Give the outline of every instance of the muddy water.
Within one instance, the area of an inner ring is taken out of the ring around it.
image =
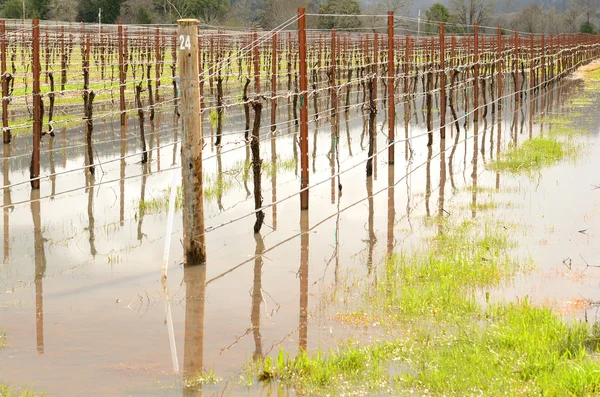
[[[532,178],[491,172],[486,165],[509,147],[546,132],[549,127],[529,122],[529,102],[516,112],[510,100],[504,100],[501,120],[490,111],[479,124],[460,119],[460,134],[453,127],[442,146],[436,131],[432,148],[427,147],[427,132],[421,100],[410,105],[411,122],[405,127],[402,111],[397,116],[397,138],[411,137],[411,141],[397,143],[394,171],[387,164],[385,109],[378,112],[374,175],[367,179],[365,161],[368,150],[368,114],[357,108],[341,114],[338,152],[328,118],[312,121],[310,133],[310,185],[322,182],[310,190],[310,211],[299,212],[299,154],[296,148],[297,132],[292,123],[282,124],[274,140],[263,127],[262,160],[281,159],[274,178],[263,172],[264,204],[287,199],[265,210],[265,223],[260,235],[253,235],[252,179],[244,176],[249,153],[242,142],[243,114],[235,110],[226,116],[222,150],[212,147],[211,125],[205,120],[205,170],[214,187],[219,179],[224,189],[206,198],[208,266],[183,270],[181,212],[175,217],[166,286],[160,281],[167,211],[139,212],[139,199],[164,198],[174,171],[179,173],[179,130],[171,114],[161,114],[148,136],[148,147],[153,149],[148,166],[141,165],[135,119],[122,132],[117,121],[96,124],[95,145],[99,162],[93,179],[83,169],[42,180],[39,196],[25,184],[3,189],[3,223],[4,257],[0,271],[0,327],[7,332],[7,345],[0,353],[0,380],[10,384],[31,386],[52,396],[78,396],[84,391],[99,396],[222,394],[235,395],[260,394],[260,386],[236,385],[244,364],[255,358],[277,352],[281,347],[292,354],[299,349],[327,348],[348,337],[373,338],[380,330],[348,327],[334,320],[337,309],[326,300],[333,290],[344,288],[344,274],[371,277],[387,252],[409,250],[435,231],[434,217],[441,213],[456,218],[490,216],[482,204],[493,200],[501,204],[493,211],[507,219],[507,229],[540,267],[493,295],[494,299],[512,299],[529,295],[540,301],[556,299],[559,306],[576,296],[596,299],[600,269],[588,268],[580,278],[572,275],[585,267],[581,256],[591,265],[600,264],[596,247],[599,230],[598,190],[592,190],[598,162],[597,130],[598,116],[592,111],[599,99],[595,97],[579,121],[590,128],[591,136],[580,138],[585,148],[577,162],[557,165]],[[81,168],[86,164],[82,133],[74,129],[45,142],[41,174]],[[3,164],[4,187],[27,179],[30,141],[20,136],[11,148],[5,147]],[[536,113],[562,114],[571,110],[567,99],[581,89],[580,84],[567,80],[536,98],[532,105]],[[212,370],[225,381],[199,391],[185,390],[181,374],[204,370]],[[278,120],[287,120],[292,110],[284,101],[279,106]],[[333,154],[339,156],[341,175],[333,184],[329,178],[339,170]],[[561,261],[572,258],[570,271]],[[265,110],[263,126],[270,114]]]

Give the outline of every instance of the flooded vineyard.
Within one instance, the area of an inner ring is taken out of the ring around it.
[[[492,211],[519,244],[519,255],[531,255],[540,266],[536,272],[525,272],[509,284],[479,294],[477,299],[508,300],[528,296],[537,302],[597,298],[597,269],[580,271],[600,262],[593,230],[598,224],[598,205],[589,191],[600,182],[591,178],[598,166],[598,94],[571,73],[600,56],[598,36],[534,36],[481,27],[457,35],[412,37],[395,30],[392,17],[391,29],[376,33],[322,32],[308,27],[304,47],[294,18],[272,32],[200,31],[198,60],[203,142],[202,155],[206,263],[185,265],[182,178],[183,113],[186,107],[178,71],[176,27],[61,25],[1,21],[4,146],[2,159],[3,259],[0,269],[0,355],[0,382],[30,387],[51,396],[77,396],[84,390],[94,395],[115,396],[302,394],[292,389],[272,389],[249,375],[251,363],[279,353],[333,349],[346,340],[371,341],[387,331],[372,320],[351,315],[357,279],[377,282],[387,258],[421,248],[444,229],[444,222],[484,218]],[[497,165],[503,155],[539,138],[558,134],[564,119],[573,119],[580,154],[541,173],[504,173]],[[308,209],[301,210],[301,189],[309,196]],[[174,200],[174,219],[168,216]]]

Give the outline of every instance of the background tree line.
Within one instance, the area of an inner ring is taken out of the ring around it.
[[[412,0],[123,0],[0,0],[0,16],[14,19],[27,18],[36,18],[74,22],[98,22],[100,8],[103,23],[113,23],[120,19],[123,23],[149,24],[174,23],[178,18],[193,17],[200,19],[204,24],[232,28],[254,28],[271,29],[294,17],[297,7],[305,7],[309,12],[333,15],[345,14],[350,17],[329,16],[308,19],[309,27],[348,29],[383,29],[387,21],[381,16],[391,9],[399,16],[415,16],[415,9],[411,10]],[[425,34],[437,34],[438,22],[447,22],[447,31],[459,33],[469,30],[467,26],[475,23],[494,26],[499,25],[524,32],[539,33],[579,32],[595,33],[599,22],[598,0],[563,0],[557,4],[545,4],[546,0],[537,0],[533,3],[526,4],[527,0],[448,0],[434,4],[427,10],[422,10],[420,27],[414,20],[397,20],[396,25],[399,32],[403,29],[410,31],[417,30]],[[361,14],[373,17],[355,17]]]

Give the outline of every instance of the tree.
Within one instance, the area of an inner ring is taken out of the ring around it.
[[[593,18],[597,15],[597,0],[576,0],[576,5],[579,9],[581,13],[585,18],[586,26],[589,27],[591,23]]]
[[[48,7],[48,0],[29,0],[29,12],[27,12],[28,16],[34,18],[43,19],[47,19]]]
[[[78,3],[77,5],[77,0],[50,0],[48,3],[48,9],[47,18],[51,20],[57,20],[71,22],[76,22]]]
[[[189,0],[186,2],[189,7],[188,12],[190,16],[195,17],[207,24],[215,24],[224,19],[229,9],[229,0]]]
[[[543,11],[539,5],[535,4],[532,4],[521,9],[518,13],[517,24],[519,31],[531,33],[537,32],[541,30],[541,26]]]
[[[458,24],[467,25],[472,25],[476,23],[483,24],[490,18],[495,6],[495,0],[450,0],[450,9],[452,16]]]
[[[319,27],[323,29],[353,29],[361,27],[362,24],[359,18],[354,15],[361,15],[360,6],[357,0],[327,0],[327,2],[320,7],[320,14],[343,15],[349,15],[347,16],[321,16],[319,19]]]
[[[406,14],[409,10],[412,4],[412,0],[380,0],[375,7],[384,14],[388,11],[393,11],[395,15]]]
[[[115,23],[120,14],[121,0],[80,0],[77,16],[77,20],[83,22],[98,22],[99,9],[101,9],[102,21],[104,23],[110,24]]]
[[[18,19],[22,18],[22,0],[7,0],[4,4],[2,8],[2,17],[10,19]]]
[[[442,4],[440,2],[436,3],[426,11],[426,18],[427,22],[429,22],[426,26],[426,31],[431,32],[439,32],[439,22],[448,22],[450,19],[450,13],[447,7]]]
[[[238,0],[231,6],[229,14],[228,25],[235,25],[247,28],[256,28],[261,26],[262,18],[266,6],[264,0]]]
[[[580,27],[580,31],[581,33],[590,34],[595,34],[595,26],[590,22],[584,22]]]
[[[580,10],[575,2],[569,1],[568,5],[563,17],[564,21],[564,29],[567,32],[576,32],[580,26],[579,23],[581,14],[581,10]]]

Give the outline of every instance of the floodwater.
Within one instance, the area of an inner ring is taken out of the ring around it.
[[[396,137],[412,139],[396,145],[395,167],[387,166],[386,109],[378,110],[373,178],[366,178],[368,112],[356,107],[340,115],[339,169],[330,119],[312,120],[309,135],[310,186],[310,209],[300,212],[297,131],[288,121],[292,107],[282,100],[278,108],[279,131],[274,140],[268,133],[269,107],[263,111],[261,154],[263,161],[280,160],[274,177],[263,171],[262,186],[264,204],[279,203],[265,209],[265,222],[260,234],[253,234],[254,206],[252,179],[244,176],[249,152],[243,142],[243,114],[234,109],[226,115],[222,150],[213,148],[210,124],[205,119],[204,171],[218,192],[207,196],[205,208],[208,265],[183,269],[181,211],[175,215],[166,285],[160,281],[168,211],[139,212],[139,199],[164,198],[175,171],[180,184],[179,127],[171,112],[158,114],[153,126],[146,125],[150,162],[142,166],[136,119],[129,120],[129,127],[121,130],[118,120],[96,121],[94,136],[98,164],[93,178],[85,170],[85,146],[82,128],[57,132],[56,138],[43,137],[42,175],[59,174],[42,180],[40,192],[31,192],[27,181],[32,139],[17,136],[11,146],[3,146],[3,260],[0,270],[0,329],[6,331],[6,346],[0,353],[0,380],[8,384],[29,386],[50,396],[117,396],[258,395],[262,386],[237,384],[244,366],[254,358],[277,353],[280,348],[290,352],[331,347],[348,337],[374,337],[378,329],[355,329],[334,321],[337,308],[324,298],[340,287],[342,275],[350,273],[370,277],[389,250],[404,251],[422,243],[422,237],[436,232],[428,218],[440,215],[459,218],[490,216],[482,205],[493,200],[499,203],[493,214],[506,219],[507,232],[519,242],[521,254],[531,256],[538,268],[492,294],[493,299],[513,299],[529,296],[540,302],[555,300],[560,309],[574,299],[599,300],[600,254],[597,249],[600,221],[597,169],[600,165],[600,147],[596,144],[600,116],[596,111],[600,97],[593,96],[576,120],[590,129],[590,135],[580,138],[584,148],[576,162],[562,162],[533,177],[494,173],[487,166],[501,152],[549,129],[530,119],[528,101],[515,113],[511,100],[504,100],[501,120],[490,111],[479,124],[459,119],[461,132],[448,128],[444,151],[436,131],[433,147],[427,148],[427,133],[421,101],[410,104],[411,122],[405,125],[404,104],[398,107]],[[567,100],[581,90],[581,82],[565,80],[532,100],[534,112],[560,115],[576,111]],[[205,369],[224,379],[218,385],[192,390],[184,388],[182,373],[194,373]],[[341,171],[339,179],[330,176]]]

